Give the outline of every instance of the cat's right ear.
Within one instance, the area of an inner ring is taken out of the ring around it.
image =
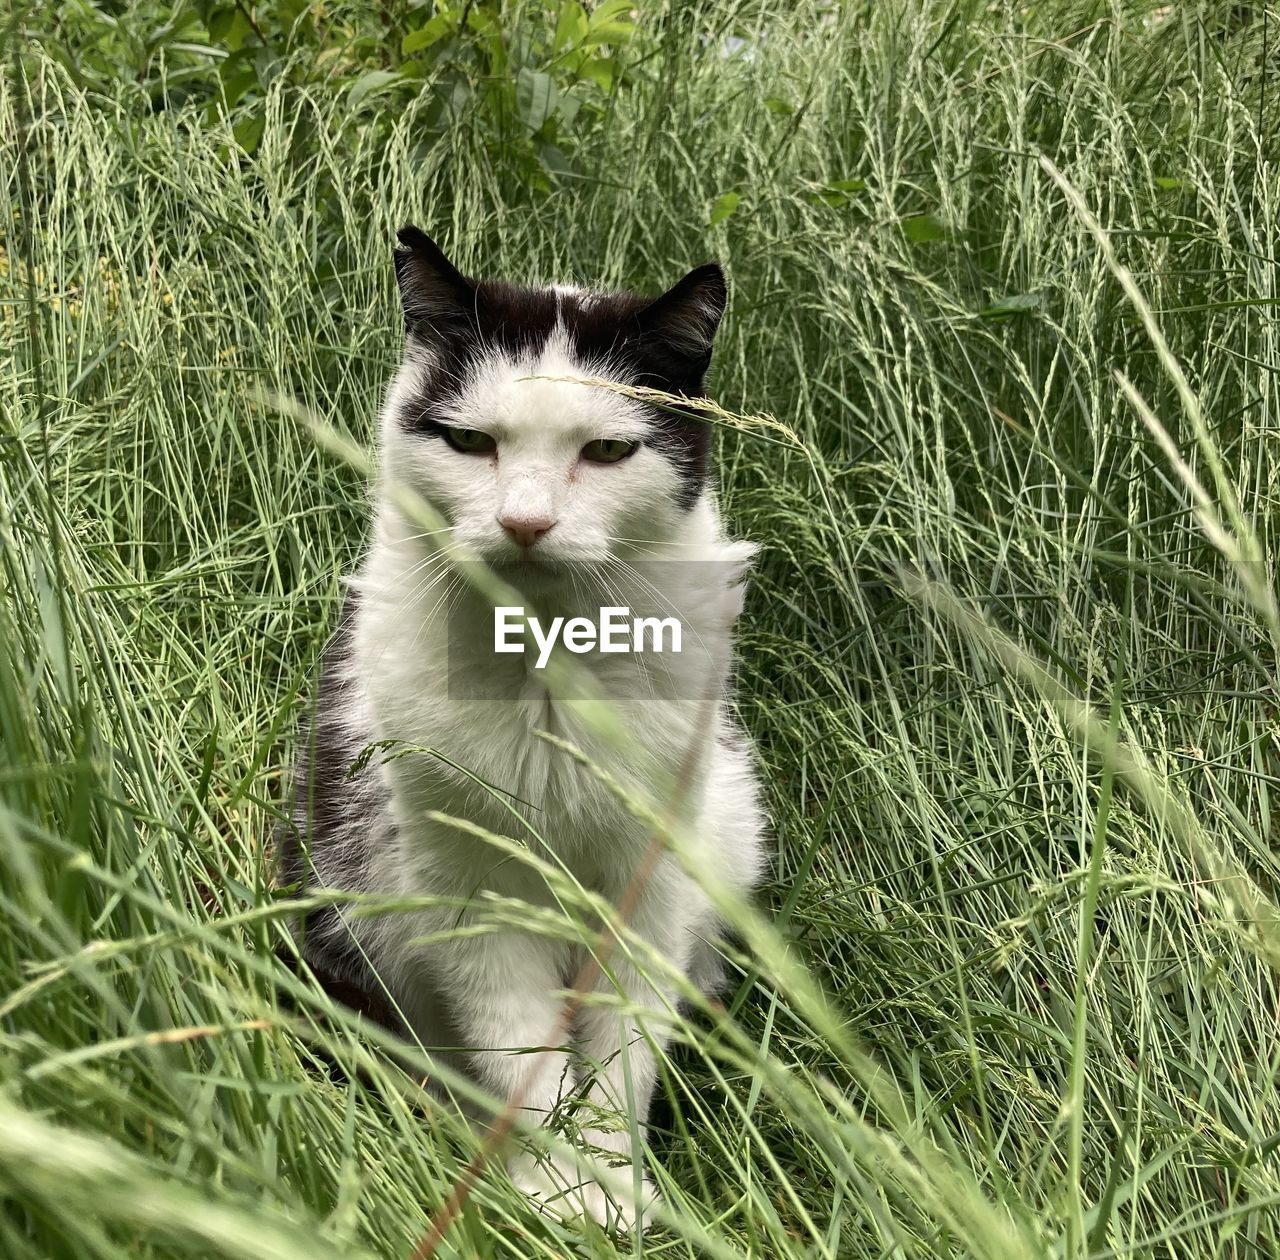
[[[476,300],[475,286],[456,269],[436,243],[422,229],[407,224],[396,233],[401,247],[394,252],[395,270],[407,332],[426,341],[438,340],[461,333],[474,321]]]

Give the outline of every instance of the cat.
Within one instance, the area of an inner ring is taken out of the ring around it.
[[[579,1138],[612,1173],[584,1181],[576,1161],[518,1152],[508,1165],[513,1180],[544,1210],[630,1228],[656,1192],[637,1166],[664,1030],[680,995],[663,973],[617,945],[592,984],[593,994],[622,994],[626,1003],[584,1000],[556,1046],[565,1000],[586,952],[556,935],[508,927],[469,934],[489,893],[556,910],[546,879],[475,835],[426,816],[432,810],[520,840],[613,904],[637,893],[629,928],[708,995],[721,984],[717,916],[707,895],[668,850],[642,875],[654,829],[629,812],[590,769],[535,731],[556,734],[657,804],[679,798],[694,863],[746,894],[764,870],[766,829],[751,746],[729,712],[732,636],[754,547],[725,537],[711,483],[711,426],[694,406],[665,406],[566,377],[608,380],[698,399],[728,292],[719,265],[702,265],[656,299],[559,286],[530,288],[464,276],[421,229],[403,228],[393,257],[405,328],[404,356],[381,407],[379,472],[371,537],[322,667],[310,746],[295,772],[294,826],[284,844],[283,879],[304,886],[452,900],[441,907],[356,918],[333,906],[311,913],[298,935],[303,958],[337,997],[442,1056],[451,1049],[473,1079],[500,1099],[516,1098],[538,1124],[560,1114],[572,1092],[585,1119]],[[608,605],[678,616],[685,640],[681,653],[599,652],[577,655],[629,732],[627,764],[618,766],[618,748],[550,689],[534,655],[496,655],[487,623],[494,611],[442,552],[443,541],[394,498],[393,482],[415,492],[444,518],[450,538],[531,596],[531,604],[566,613]],[[629,1110],[631,1119],[602,1125],[589,1117]]]

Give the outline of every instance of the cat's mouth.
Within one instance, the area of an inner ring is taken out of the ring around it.
[[[517,555],[507,555],[491,561],[490,567],[497,576],[518,585],[532,581],[542,585],[570,579],[575,570],[582,568],[584,562],[537,552],[534,548]]]
[[[508,571],[514,573],[533,573],[562,574],[575,570],[582,570],[607,564],[610,558],[608,551],[596,551],[589,548],[568,548],[562,545],[549,548],[541,543],[532,547],[522,548],[494,548],[487,557],[490,567],[498,571]]]

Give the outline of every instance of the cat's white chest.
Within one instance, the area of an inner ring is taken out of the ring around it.
[[[448,669],[436,653],[393,646],[404,628],[388,627],[390,641],[365,654],[382,662],[369,681],[367,694],[375,729],[398,758],[395,778],[402,784],[416,782],[414,795],[421,804],[497,830],[511,831],[510,805],[527,815],[555,847],[566,852],[594,847],[600,838],[643,837],[644,827],[629,814],[606,784],[561,745],[577,748],[615,780],[626,783],[637,769],[636,750],[643,749],[643,778],[651,783],[666,763],[679,759],[678,722],[668,708],[647,703],[643,694],[621,704],[623,738],[617,744],[601,734],[569,701],[556,698],[543,675],[521,663],[495,677],[491,661],[478,659],[468,667],[455,657]],[[468,697],[469,683],[482,693],[478,698]]]
[[[398,823],[410,827],[431,810],[453,815],[490,830],[512,834],[512,809],[522,812],[565,857],[646,843],[649,829],[619,799],[616,783],[661,812],[679,780],[686,798],[709,758],[709,735],[725,686],[731,654],[731,627],[742,600],[734,580],[747,558],[723,543],[724,558],[716,564],[668,563],[636,576],[645,615],[677,613],[684,630],[681,650],[651,643],[646,651],[591,650],[568,657],[586,677],[597,708],[584,710],[581,699],[554,687],[532,653],[509,655],[495,650],[494,608],[460,598],[404,598],[423,562],[415,547],[376,541],[361,576],[350,676],[365,704],[358,726],[390,744],[395,766],[388,770]],[[568,590],[542,590],[538,611],[577,612],[565,603],[585,582]],[[563,744],[584,753],[587,766]],[[597,725],[602,717],[615,736]],[[633,613],[643,607],[629,597]],[[576,652],[564,643],[557,652]]]

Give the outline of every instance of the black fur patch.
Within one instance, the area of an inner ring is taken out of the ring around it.
[[[325,885],[311,870],[311,854],[330,851],[341,844],[341,831],[368,803],[359,805],[352,799],[357,786],[352,782],[350,749],[336,720],[350,706],[341,666],[348,654],[357,601],[355,593],[348,593],[339,624],[325,649],[315,713],[305,753],[299,757],[294,779],[291,823],[278,834],[279,880],[283,886],[296,885],[300,891]],[[354,940],[341,923],[337,907],[329,906],[309,911],[296,934],[296,942],[309,967],[328,993],[359,1013],[393,1031],[403,1034],[403,1025]],[[278,952],[282,962],[296,974],[296,957],[284,948]]]
[[[471,363],[494,349],[510,357],[540,354],[559,322],[565,326],[573,353],[582,363],[598,365],[619,383],[649,387],[689,399],[701,397],[713,339],[727,296],[722,270],[714,262],[697,268],[657,299],[633,294],[563,293],[465,277],[455,269],[431,239],[414,227],[406,227],[398,234],[403,247],[394,253],[408,336],[430,347],[436,365],[426,394],[405,407],[401,421],[411,430],[438,436],[442,409],[462,390]],[[703,491],[709,472],[711,426],[696,407],[652,408],[653,446],[673,463],[681,478],[680,507],[691,508]]]

